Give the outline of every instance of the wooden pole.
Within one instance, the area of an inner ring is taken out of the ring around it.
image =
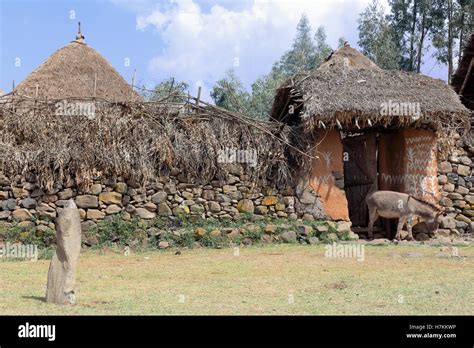
[[[199,105],[200,101],[201,93],[201,86],[198,87],[198,92],[196,101],[196,105]]]
[[[168,95],[171,95],[172,93],[175,81],[174,77],[173,76],[169,91]]]
[[[474,63],[474,58],[471,58],[471,61],[468,68],[467,73],[464,79],[461,87],[459,91],[459,95],[463,95],[463,92],[468,80],[470,77],[471,71],[473,67]]]
[[[136,70],[135,68],[132,76],[131,86],[131,90],[130,101],[133,101],[133,96],[134,86],[136,71]]]

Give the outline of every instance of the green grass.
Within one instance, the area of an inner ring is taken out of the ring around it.
[[[35,315],[64,314],[120,315],[125,314],[180,314],[263,315],[289,314],[318,315],[339,314],[343,315],[384,314],[442,315],[451,314],[474,315],[474,247],[459,247],[460,258],[447,258],[436,256],[441,251],[439,247],[416,245],[365,246],[365,261],[359,262],[354,259],[341,259],[325,258],[325,245],[314,246],[293,244],[246,247],[240,249],[237,257],[233,248],[182,250],[181,255],[175,255],[173,250],[132,253],[127,257],[118,249],[90,250],[80,255],[77,277],[77,305],[68,308],[43,302],[49,261],[0,261],[0,313],[6,315],[24,314]],[[413,257],[408,253],[422,253],[422,257]]]

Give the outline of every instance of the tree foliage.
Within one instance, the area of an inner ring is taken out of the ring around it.
[[[474,2],[467,0],[446,0],[436,2],[437,8],[440,14],[436,23],[432,30],[432,41],[433,45],[436,50],[433,56],[439,62],[448,66],[448,81],[451,77],[454,72],[455,63],[459,63],[466,39],[473,30],[474,19]]]
[[[313,69],[315,65],[317,52],[316,51],[316,46],[311,37],[311,27],[307,17],[304,13],[298,23],[296,30],[297,32],[291,49],[282,56],[279,63],[279,67],[285,76],[291,76],[301,71],[307,71]]]
[[[385,69],[399,69],[401,62],[400,50],[395,40],[395,36],[389,22],[385,17],[383,9],[378,0],[374,0],[360,15],[358,21],[359,38],[358,45],[362,48],[362,52],[379,66]]]
[[[314,66],[316,67],[317,66],[322,62],[330,55],[333,50],[332,49],[328,44],[327,41],[327,36],[325,30],[323,26],[319,26],[316,31],[314,38],[316,48],[315,55],[315,62]]]
[[[327,39],[324,27],[318,27],[313,38],[310,24],[307,16],[303,14],[296,28],[296,35],[291,48],[286,52],[282,56],[278,61],[273,64],[271,71],[267,74],[260,76],[251,86],[251,93],[246,92],[241,82],[236,75],[234,71],[228,72],[224,78],[216,82],[212,90],[211,95],[216,105],[227,109],[231,111],[238,111],[243,112],[250,117],[267,119],[271,110],[276,89],[289,77],[301,71],[309,71],[313,69],[331,53],[332,49],[327,43]]]
[[[420,72],[428,51],[436,61],[448,66],[448,80],[454,71],[455,65],[459,61],[464,42],[473,30],[474,0],[388,0],[389,10],[387,15],[378,0],[374,0],[359,16],[358,22],[359,38],[358,43],[363,53],[383,69],[401,69],[409,71]],[[291,47],[274,63],[270,72],[258,78],[251,86],[251,92],[247,92],[234,72],[227,73],[225,77],[217,82],[213,89],[211,95],[217,105],[232,111],[238,111],[257,118],[268,118],[276,89],[287,79],[297,73],[314,69],[333,51],[328,44],[324,27],[319,26],[313,36],[308,17],[303,14],[296,27],[296,34]],[[341,37],[337,48],[344,46],[345,38]]]
[[[267,118],[271,110],[276,89],[285,81],[286,77],[280,69],[273,67],[272,71],[268,74],[260,77],[252,84],[252,92],[249,107],[247,111],[249,116],[256,118]]]
[[[168,78],[156,85],[153,91],[144,94],[145,99],[149,101],[159,101],[165,99],[170,102],[179,102],[183,100],[175,95],[180,95],[187,94],[189,89],[189,85],[184,82],[178,82],[173,78]]]
[[[245,91],[245,88],[233,69],[229,69],[223,79],[218,80],[212,89],[210,94],[216,105],[225,109],[236,112],[247,113],[247,104],[250,98],[249,93]]]

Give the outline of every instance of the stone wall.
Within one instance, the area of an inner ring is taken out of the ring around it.
[[[264,216],[284,218],[294,220],[301,218],[307,220],[322,219],[337,220],[327,214],[319,194],[306,182],[296,187],[279,190],[271,188],[253,187],[241,166],[235,164],[225,182],[213,181],[205,185],[189,183],[179,172],[172,172],[170,176],[158,178],[144,187],[133,181],[122,178],[97,178],[91,186],[86,188],[78,187],[72,182],[48,191],[37,186],[34,176],[7,178],[0,170],[0,223],[9,224],[17,222],[24,227],[36,227],[40,230],[54,227],[53,220],[56,216],[58,207],[62,207],[68,199],[73,198],[80,209],[82,223],[84,230],[92,229],[100,220],[110,219],[117,214],[121,214],[124,219],[129,220],[135,217],[144,220],[150,220],[156,217],[174,217],[185,215],[193,219],[202,219],[212,217],[224,219],[236,219],[243,214],[250,214],[254,220]],[[458,146],[448,157],[439,157],[438,168],[438,181],[441,193],[440,205],[445,207],[446,215],[441,224],[438,234],[448,236],[453,234],[474,233],[474,178],[472,174],[474,166],[474,146],[465,139],[458,139]]]
[[[445,207],[446,216],[441,223],[441,228],[438,233],[447,235],[451,234],[474,233],[474,177],[472,176],[474,164],[473,160],[474,154],[474,147],[471,139],[472,136],[457,139],[457,144],[456,149],[451,152],[449,156],[440,158],[438,168],[438,181],[441,193],[440,205]]]
[[[34,176],[9,178],[0,172],[0,223],[11,223],[16,222],[25,227],[35,226],[39,229],[54,228],[53,220],[57,214],[57,208],[62,206],[73,197],[79,209],[84,230],[92,229],[100,220],[109,219],[120,213],[125,220],[130,220],[135,217],[145,220],[150,220],[156,217],[174,217],[186,215],[193,219],[210,218],[235,219],[244,214],[251,214],[253,219],[265,216],[279,217],[294,220],[301,218],[310,220],[327,218],[323,212],[321,202],[311,187],[302,183],[298,187],[281,190],[253,187],[240,165],[234,165],[225,183],[213,181],[205,185],[190,184],[184,176],[176,172],[166,177],[160,177],[144,187],[133,181],[120,178],[98,178],[87,188],[78,187],[72,183],[63,186],[59,185],[54,190],[43,190],[37,186]]]

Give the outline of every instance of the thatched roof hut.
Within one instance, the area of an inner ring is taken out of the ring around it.
[[[453,76],[451,83],[454,89],[459,95],[461,99],[465,106],[474,111],[474,33],[472,33],[466,44],[465,48],[463,51],[461,60],[457,70]]]
[[[80,32],[75,40],[58,50],[49,57],[15,88],[14,94],[39,99],[61,99],[73,97],[78,98],[96,97],[112,101],[121,101],[140,100],[141,98],[115,69],[97,51],[86,44]]]
[[[454,90],[443,81],[410,72],[383,70],[355,49],[346,45],[333,53],[313,71],[299,74],[289,79],[277,90],[271,114],[272,119],[297,127],[306,136],[320,134],[314,144],[316,158],[312,164],[308,182],[321,198],[326,215],[334,219],[351,220],[353,226],[366,227],[369,220],[365,202],[367,195],[375,190],[388,190],[406,193],[434,204],[439,199],[437,151],[452,145],[455,132],[469,130],[469,110],[462,104]]]
[[[429,123],[435,129],[450,127],[457,128],[467,124],[468,110],[463,106],[455,92],[443,81],[417,74],[401,71],[390,71],[381,69],[358,51],[348,46],[344,46],[336,51],[316,69],[308,73],[302,73],[290,79],[277,91],[271,115],[273,119],[292,124],[302,122],[308,131],[318,128],[333,127],[356,129],[380,125],[384,127],[393,126],[408,126],[414,124]],[[419,103],[421,114],[419,118],[410,116],[391,117],[383,113],[383,106],[392,103]]]

